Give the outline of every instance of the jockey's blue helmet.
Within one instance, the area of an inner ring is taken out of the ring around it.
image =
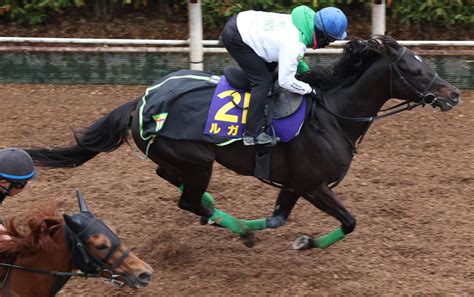
[[[31,157],[27,152],[21,149],[17,148],[6,148],[0,150],[0,179],[6,180],[11,182],[24,183],[33,178],[36,174],[35,166]]]
[[[345,14],[340,9],[333,7],[327,7],[318,11],[315,15],[314,22],[317,29],[325,33],[329,36],[333,38],[339,40],[344,40],[347,36],[346,30],[347,26],[347,18]]]

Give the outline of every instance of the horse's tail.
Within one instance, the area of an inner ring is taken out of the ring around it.
[[[131,113],[135,110],[139,97],[118,107],[111,112],[94,123],[83,131],[74,134],[76,144],[68,147],[59,147],[51,149],[41,148],[26,149],[38,166],[57,168],[67,168],[80,166],[93,158],[100,153],[113,151],[121,146],[128,139]]]

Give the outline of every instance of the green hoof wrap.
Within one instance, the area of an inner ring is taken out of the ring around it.
[[[209,208],[214,208],[216,204],[215,200],[214,199],[210,193],[206,192],[205,191],[201,198],[201,202],[204,207]],[[183,192],[184,188],[184,185],[182,185],[178,187],[179,192]]]
[[[263,230],[267,228],[266,219],[267,218],[261,218],[263,219],[249,220],[241,220],[247,227],[248,229],[253,230]]]
[[[324,249],[345,237],[344,233],[340,227],[338,227],[338,228],[331,232],[327,234],[314,239],[316,247],[322,249]]]
[[[228,229],[234,233],[241,235],[245,234],[248,230],[247,225],[246,227],[245,223],[222,211],[218,209],[214,209],[214,214],[210,217],[210,221],[211,220],[217,224]]]

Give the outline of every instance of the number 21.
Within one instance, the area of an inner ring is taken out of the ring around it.
[[[218,94],[217,96],[222,99],[230,96],[234,99],[227,103],[219,109],[216,113],[215,120],[234,123],[238,123],[238,115],[233,115],[227,114],[229,111],[241,102],[241,94],[234,90],[228,90]],[[242,113],[242,124],[245,124],[246,122],[248,108],[250,101],[250,93],[245,91],[244,100],[244,109]]]

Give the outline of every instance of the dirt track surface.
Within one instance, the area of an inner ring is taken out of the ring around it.
[[[251,249],[245,247],[236,236],[224,229],[201,226],[196,215],[177,209],[178,190],[155,175],[153,162],[140,160],[126,144],[113,153],[100,155],[81,167],[68,170],[39,170],[39,175],[22,194],[6,200],[1,210],[3,216],[22,215],[34,203],[53,198],[61,202],[62,209],[69,214],[78,211],[73,190],[79,188],[85,196],[92,211],[115,228],[128,245],[134,247],[137,254],[154,268],[155,272],[152,282],[147,288],[136,290],[121,288],[92,279],[72,279],[61,292],[59,296],[154,296],[321,295],[400,295],[405,294],[474,295],[474,91],[462,91],[462,103],[450,113],[432,112],[431,108],[419,108],[376,123],[369,131],[345,180],[335,191],[358,220],[357,230],[327,250],[293,251],[290,245],[297,236],[324,234],[338,226],[338,222],[302,200],[298,202],[288,223],[278,229],[258,232],[256,246]],[[146,89],[142,86],[94,86],[0,85],[2,116],[0,146],[50,146],[71,143],[72,135],[68,125],[77,129],[88,125],[120,104],[135,98]],[[209,191],[216,199],[220,208],[240,218],[252,219],[270,215],[278,191],[249,177],[240,177],[216,164]]]

